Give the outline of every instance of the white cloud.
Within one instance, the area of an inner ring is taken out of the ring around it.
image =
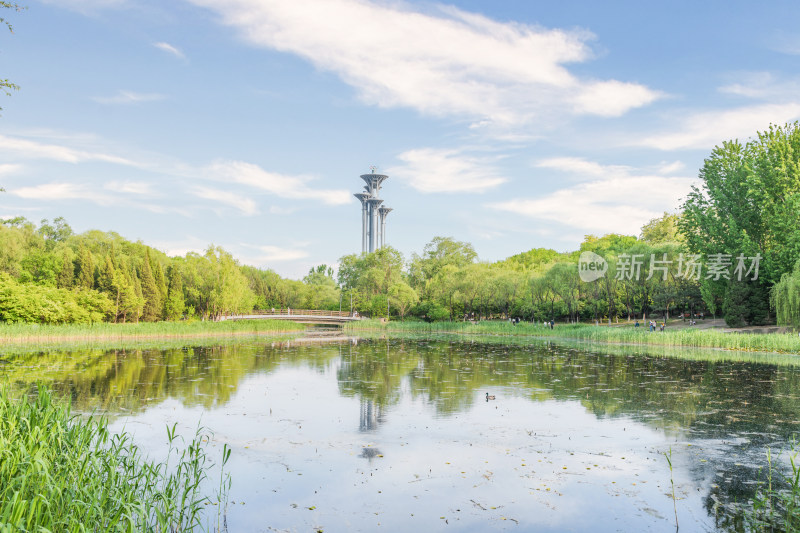
[[[292,214],[297,211],[297,207],[278,206],[272,205],[274,206],[270,206],[268,210],[270,214],[279,215],[287,215]]]
[[[185,54],[181,50],[170,44],[165,42],[157,42],[152,45],[157,48],[166,52],[180,59],[186,59]]]
[[[800,55],[800,35],[796,32],[787,32],[782,30],[778,30],[770,33],[770,39],[768,45],[771,49],[784,54],[791,55]]]
[[[495,209],[525,216],[543,223],[560,223],[580,230],[587,234],[621,233],[638,235],[640,229],[645,223],[667,211],[673,210],[689,192],[696,180],[692,178],[668,178],[660,176],[621,176],[582,184],[556,191],[544,197],[532,199],[519,199],[488,205]]]
[[[792,102],[800,92],[800,81],[796,78],[787,78],[768,72],[737,72],[730,75],[736,81],[718,88],[720,93],[769,102]]]
[[[88,185],[62,182],[54,182],[34,186],[17,188],[9,190],[9,193],[22,198],[33,200],[45,201],[50,200],[86,200],[103,205],[107,205],[113,203],[114,199],[111,195],[98,191]]]
[[[662,162],[657,169],[659,174],[664,175],[674,174],[674,173],[683,171],[685,168],[685,164],[681,161],[675,161],[670,163]]]
[[[120,90],[116,95],[109,97],[94,97],[93,100],[99,103],[110,105],[121,104],[123,105],[157,101],[165,99],[165,96],[157,93],[138,93],[124,90]]]
[[[567,69],[566,64],[590,60],[591,52],[586,42],[594,36],[585,31],[552,29],[517,23],[503,23],[451,7],[434,4],[426,14],[404,4],[362,0],[305,0],[299,3],[280,0],[188,0],[194,4],[216,11],[226,25],[234,26],[243,38],[254,45],[298,55],[323,70],[334,72],[345,82],[356,88],[367,103],[385,107],[408,107],[433,116],[455,115],[502,124],[530,123],[534,117],[558,107],[570,112],[615,116],[658,99],[659,93],[639,84],[610,80],[582,80]]]
[[[206,169],[206,175],[213,179],[247,185],[273,194],[282,198],[297,199],[311,199],[318,200],[331,205],[340,205],[349,203],[353,200],[350,192],[345,190],[331,189],[313,189],[307,185],[315,178],[307,176],[289,176],[266,171],[254,164],[238,161],[220,161],[213,164]]]
[[[0,164],[0,176],[6,176],[17,173],[23,168],[22,165],[16,164]]]
[[[251,199],[235,193],[206,187],[196,187],[191,192],[196,196],[208,200],[212,200],[221,204],[236,208],[241,211],[244,215],[251,216],[259,213],[256,203]]]
[[[386,170],[392,177],[406,182],[414,188],[424,193],[443,192],[471,192],[478,193],[498,186],[507,181],[493,166],[493,159],[470,156],[456,150],[426,148],[407,151],[400,154],[396,157],[406,164]]]
[[[257,250],[258,254],[253,260],[259,264],[266,264],[274,262],[292,261],[308,257],[309,253],[305,250],[294,248],[286,248],[270,245],[262,245],[260,246],[247,246]]]
[[[800,103],[788,103],[784,104],[768,104],[728,110],[697,113],[684,119],[676,132],[658,134],[639,140],[632,141],[630,145],[651,147],[663,150],[696,149],[710,149],[726,140],[737,139],[744,140],[755,135],[755,131],[765,131],[770,124],[782,124],[800,118]]]
[[[602,165],[596,162],[576,157],[558,157],[554,158],[549,158],[538,161],[534,164],[540,168],[547,168],[578,175],[589,178],[604,177],[602,176],[616,175],[630,171],[630,167],[620,166],[610,166]]]
[[[145,195],[149,196],[154,194],[151,183],[143,182],[121,181],[115,181],[105,184],[104,188],[110,191],[136,195]]]
[[[76,149],[61,145],[42,143],[25,139],[0,135],[0,152],[12,156],[30,159],[47,159],[72,163],[78,163],[88,161],[101,161],[131,166],[137,166],[133,161],[113,155]]]
[[[661,97],[661,93],[649,89],[641,85],[612,80],[603,82],[597,82],[589,84],[582,89],[575,99],[576,110],[580,113],[593,114],[608,117],[616,117],[624,114],[631,109],[646,106]]]

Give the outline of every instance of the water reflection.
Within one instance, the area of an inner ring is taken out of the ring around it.
[[[171,398],[187,408],[222,409],[239,393],[240,384],[255,376],[289,375],[289,371],[300,370],[325,379],[334,378],[340,398],[356,400],[358,425],[350,428],[358,433],[377,434],[396,417],[411,419],[422,405],[435,419],[455,421],[481,404],[501,415],[514,402],[548,405],[550,411],[577,404],[598,421],[617,421],[622,426],[596,437],[614,439],[638,425],[659,436],[662,442],[683,446],[684,466],[709,516],[716,516],[721,504],[749,499],[753,494],[766,449],[785,449],[800,424],[800,375],[795,367],[724,361],[698,361],[647,356],[635,352],[611,354],[591,348],[565,347],[548,342],[527,345],[410,338],[323,342],[256,342],[206,347],[184,347],[167,349],[87,350],[76,352],[45,351],[25,354],[0,354],[4,362],[0,374],[16,391],[29,391],[41,382],[73,401],[74,409],[83,412],[100,410],[114,417],[142,412]],[[540,420],[531,420],[524,430],[530,438],[556,439],[559,427],[543,427]],[[379,448],[363,445],[358,456],[372,464],[384,457]],[[724,513],[715,518],[717,528],[738,528]],[[483,402],[486,392],[497,396],[496,402]]]

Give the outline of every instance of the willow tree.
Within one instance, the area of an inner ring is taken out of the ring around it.
[[[800,261],[798,261],[793,272],[784,274],[781,279],[773,288],[771,294],[772,305],[775,309],[778,323],[782,325],[789,325],[797,328],[800,327]]]

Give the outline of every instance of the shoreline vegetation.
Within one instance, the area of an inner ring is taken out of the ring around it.
[[[176,433],[176,426],[167,427],[168,457],[161,463],[143,456],[128,433],[111,434],[105,417],[82,418],[72,414],[68,402],[56,400],[47,389],[41,387],[33,397],[13,398],[7,388],[0,388],[0,480],[0,531],[33,531],[193,531],[208,530],[221,531],[231,480],[224,468],[231,451],[225,444],[220,459],[215,463],[207,454],[209,437],[201,427],[188,444]],[[218,483],[208,475],[217,470],[220,474]]]
[[[260,320],[160,322],[73,324],[52,325],[44,324],[0,324],[0,345],[37,345],[71,343],[90,344],[116,342],[138,342],[152,340],[220,338],[254,335],[275,335],[305,331],[305,325],[281,320],[258,319]]]
[[[461,322],[385,322],[377,320],[363,320],[356,323],[345,324],[344,329],[346,333],[371,332],[448,334],[484,336],[488,335],[520,337],[532,337],[555,340],[580,340],[612,345],[621,344],[662,347],[700,348],[750,352],[765,352],[800,355],[800,336],[788,333],[739,333],[694,329],[669,329],[650,332],[646,326],[636,328],[632,326],[612,327],[581,324],[556,324],[553,330],[543,325],[522,322],[515,324],[507,321]]]

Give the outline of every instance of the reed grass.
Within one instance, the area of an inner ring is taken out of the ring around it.
[[[743,509],[744,520],[748,531],[761,532],[800,532],[800,464],[796,444],[793,443],[789,453],[790,472],[786,473],[780,471],[775,467],[771,450],[767,449],[767,462],[766,481],[760,481],[754,498]]]
[[[220,485],[214,499],[202,493],[214,465],[202,444],[208,438],[199,429],[186,448],[179,447],[175,427],[168,428],[169,454],[164,462],[154,462],[144,458],[127,433],[111,434],[104,419],[93,417],[87,419],[72,416],[66,403],[55,402],[50,392],[42,387],[33,400],[12,398],[6,388],[0,390],[0,531],[72,532],[77,531],[137,531],[176,532],[220,529],[230,482],[223,469],[230,456],[230,449],[225,445],[220,462]],[[217,503],[216,525],[210,524],[205,506]]]
[[[363,320],[356,323],[350,323],[344,326],[346,331],[354,333],[360,331],[381,331],[419,333],[449,333],[475,335],[523,336],[556,339],[575,339],[605,343],[677,347],[716,348],[730,350],[800,354],[800,337],[793,334],[772,333],[768,334],[740,334],[707,329],[688,329],[657,331],[651,332],[645,327],[635,328],[631,326],[616,327],[596,326],[581,324],[559,324],[553,329],[540,325],[525,323],[514,324],[504,321],[486,321],[477,323],[463,322],[396,322],[382,323],[376,320]]]
[[[81,342],[182,338],[219,337],[300,331],[306,329],[303,325],[288,321],[264,319],[256,320],[226,321],[205,321],[114,323],[47,325],[43,324],[0,324],[0,344],[45,344],[64,341]]]

